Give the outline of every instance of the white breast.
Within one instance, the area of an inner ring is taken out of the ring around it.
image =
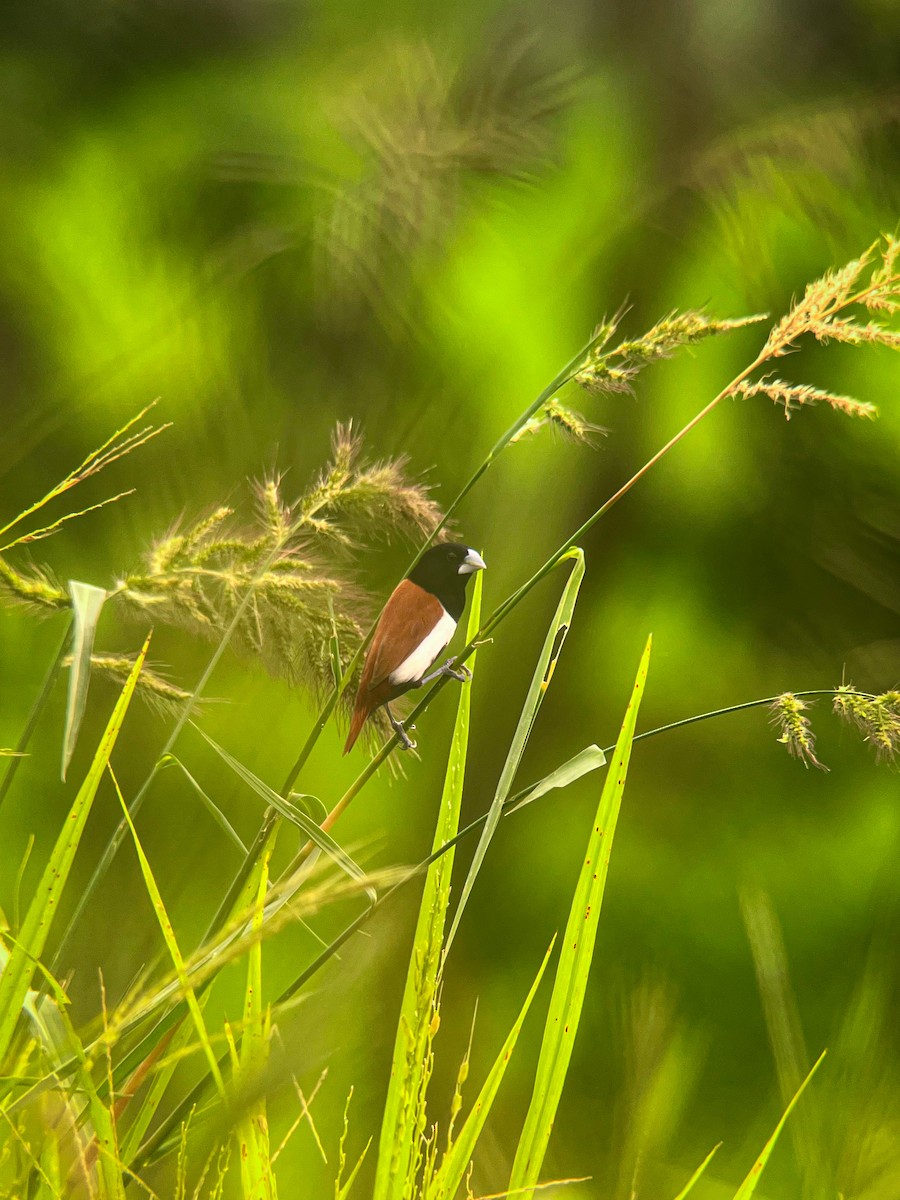
[[[456,629],[457,623],[444,609],[443,614],[433,629],[418,646],[389,676],[391,684],[396,685],[418,682],[427,672],[429,668],[449,643]]]

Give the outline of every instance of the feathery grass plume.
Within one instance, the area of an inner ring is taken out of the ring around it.
[[[582,366],[573,377],[586,390],[597,393],[631,393],[634,379],[643,368],[651,363],[672,357],[679,348],[697,343],[708,337],[742,328],[766,319],[765,313],[734,319],[712,319],[700,310],[674,311],[665,317],[639,338],[623,340],[610,349],[606,349],[623,315],[621,310],[613,319],[605,319],[596,330]]]
[[[804,715],[809,705],[791,692],[786,692],[776,698],[771,707],[771,720],[779,731],[778,741],[786,746],[790,754],[797,758],[807,766],[811,765],[824,771],[829,770],[817,758],[815,752],[815,738],[809,719]]]
[[[413,298],[420,285],[411,266],[422,253],[441,250],[458,212],[466,178],[479,175],[531,181],[552,162],[555,139],[553,119],[569,100],[570,76],[545,63],[545,48],[520,37],[492,38],[479,58],[453,70],[426,41],[385,40],[343,96],[327,100],[335,122],[359,164],[346,181],[330,181],[314,229],[319,292],[334,319],[344,322],[368,307],[388,328],[408,327],[414,319]]]
[[[864,695],[849,685],[841,685],[837,690],[833,702],[834,710],[842,719],[856,727],[863,735],[864,741],[875,750],[877,760],[894,762],[900,747],[900,692],[893,690],[874,696]]]
[[[793,384],[770,376],[765,376],[753,382],[745,380],[736,385],[731,394],[748,398],[758,395],[767,395],[774,403],[783,405],[786,419],[790,421],[791,413],[802,407],[822,403],[845,415],[873,419],[879,414],[875,405],[808,385]]]
[[[335,633],[343,667],[361,636],[370,601],[351,579],[345,563],[348,551],[375,537],[401,534],[412,539],[434,531],[442,512],[422,483],[408,476],[404,458],[369,463],[361,458],[361,444],[350,425],[340,425],[333,436],[331,460],[302,495],[290,503],[283,498],[281,476],[273,475],[256,483],[252,522],[240,525],[232,508],[222,507],[188,525],[173,530],[151,546],[142,571],[125,576],[113,596],[131,610],[207,638],[217,638],[233,618],[249,587],[254,595],[238,627],[235,645],[261,660],[270,672],[317,691],[333,683],[332,638]]]
[[[558,431],[566,438],[592,447],[596,446],[595,435],[606,435],[610,432],[607,428],[590,422],[580,413],[562,404],[557,398],[552,398],[542,407],[534,417],[530,418],[510,440],[512,444],[549,426]]]
[[[900,308],[900,272],[897,265],[900,247],[893,236],[885,235],[876,266],[872,264],[880,245],[876,241],[861,256],[835,271],[830,271],[806,287],[803,296],[773,328],[764,348],[764,358],[781,357],[796,347],[797,339],[808,333],[824,344],[832,340],[856,344],[880,344],[895,349],[900,348],[900,334],[875,322],[862,325],[852,319],[838,315],[853,308],[894,315]],[[865,281],[865,273],[871,268],[869,279]]]

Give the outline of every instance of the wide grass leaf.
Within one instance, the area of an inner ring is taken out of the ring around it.
[[[8,1053],[22,1006],[29,989],[37,961],[41,958],[101,779],[108,763],[136,685],[149,645],[149,634],[123,688],[97,750],[94,759],[62,828],[24,920],[21,931],[0,981],[0,1063]]]
[[[529,1200],[537,1184],[569,1066],[593,956],[597,928],[605,888],[611,851],[629,763],[636,721],[648,671],[652,639],[648,638],[616,747],[604,785],[572,903],[558,963],[530,1104],[509,1180],[509,1192],[516,1191]]]
[[[435,1015],[454,853],[451,849],[431,864],[426,875],[396,1034],[390,1081],[382,1121],[374,1196],[376,1200],[397,1200],[412,1193],[417,1166],[420,1132],[424,1126],[432,1025]],[[432,850],[437,850],[457,834],[466,766],[470,719],[471,685],[460,687],[457,711]],[[474,637],[480,622],[482,575],[476,575],[468,622],[468,638]],[[476,654],[468,662],[474,673]]]

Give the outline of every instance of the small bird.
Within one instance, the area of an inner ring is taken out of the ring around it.
[[[476,551],[460,543],[447,542],[432,547],[425,553],[411,572],[393,591],[381,615],[366,655],[344,753],[351,749],[372,712],[384,704],[392,726],[405,750],[416,748],[403,725],[391,712],[390,701],[441,676],[449,676],[461,682],[472,677],[466,668],[453,669],[452,658],[431,674],[426,673],[450,641],[465,608],[465,589],[471,575],[487,566]]]

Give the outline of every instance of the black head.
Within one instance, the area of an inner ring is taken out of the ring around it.
[[[485,568],[485,563],[479,554],[464,544],[448,542],[431,547],[423,556],[409,576],[410,580],[437,597],[451,616],[456,620],[461,616],[465,605],[465,587],[472,574]]]

